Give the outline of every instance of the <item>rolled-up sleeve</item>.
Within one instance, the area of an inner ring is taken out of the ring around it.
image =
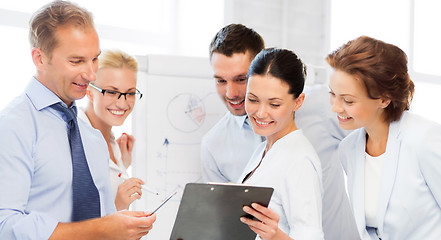
[[[27,214],[25,210],[27,205],[34,171],[34,166],[31,160],[32,156],[32,134],[25,134],[25,129],[15,128],[11,127],[10,120],[6,120],[3,116],[0,116],[0,149],[0,182],[0,239],[48,239],[58,223],[55,219],[42,213],[34,212]]]

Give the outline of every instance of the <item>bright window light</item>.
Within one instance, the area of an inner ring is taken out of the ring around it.
[[[439,58],[441,54],[441,32],[436,27],[441,21],[441,16],[438,12],[441,8],[441,2],[437,0],[373,0],[369,1],[355,0],[333,0],[331,6],[330,41],[330,52],[358,36],[365,35],[393,44],[401,48],[409,56],[409,70],[411,77],[415,84],[415,95],[411,107],[411,111],[427,118],[441,123],[441,111],[433,111],[441,101],[439,94],[441,90],[441,70]]]
[[[93,14],[95,23],[100,39],[100,46],[102,50],[113,49],[120,49],[132,55],[162,54],[169,55],[180,55],[200,57],[208,57],[208,45],[215,33],[223,26],[224,18],[224,0],[140,0],[128,0],[124,1],[116,0],[72,0],[78,5],[87,9]],[[30,78],[35,72],[35,67],[32,62],[30,48],[28,41],[28,28],[27,24],[32,13],[51,1],[47,0],[1,0],[0,5],[0,30],[2,34],[0,41],[0,51],[3,55],[0,59],[0,65],[2,66],[3,92],[0,96],[0,111],[16,96],[23,91]]]
[[[439,58],[441,55],[441,32],[439,29],[439,25],[441,22],[441,16],[440,12],[441,8],[441,1],[437,0],[415,0],[415,18],[414,27],[415,31],[414,40],[414,71],[429,74],[441,76],[441,62]]]
[[[371,37],[387,42],[392,43],[400,47],[403,51],[408,52],[409,48],[409,39],[410,31],[409,24],[410,2],[405,0],[372,0],[368,1],[360,0],[333,0],[331,6],[331,40],[330,47],[332,51],[351,40],[363,35]]]

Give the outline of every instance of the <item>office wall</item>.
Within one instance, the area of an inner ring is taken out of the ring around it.
[[[329,49],[329,1],[323,0],[274,0],[270,1],[264,0],[225,0],[225,24],[234,23],[241,23],[254,29],[264,38],[267,47],[281,47],[290,49],[297,53],[306,64],[317,66],[325,66],[324,57],[327,53]]]
[[[185,57],[160,55],[149,55],[147,56],[137,57],[140,67],[137,87],[145,95],[136,105],[132,119],[133,133],[136,140],[132,170],[133,176],[139,177],[145,181],[146,185],[158,192],[159,196],[144,191],[141,199],[134,202],[133,206],[134,210],[152,210],[157,206],[172,192],[179,192],[157,212],[157,220],[153,229],[145,239],[169,239],[185,184],[189,182],[201,182],[200,146],[201,138],[227,111],[225,106],[217,95],[211,69],[208,58]]]

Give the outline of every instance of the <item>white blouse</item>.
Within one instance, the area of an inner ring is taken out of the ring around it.
[[[122,161],[121,156],[121,152],[119,147],[115,139],[113,132],[111,134],[110,140],[110,144],[113,150],[114,157],[117,163],[116,165],[109,157],[109,175],[111,184],[112,192],[113,199],[117,198],[116,197],[118,186],[125,180],[122,178],[118,177],[119,172],[127,177],[130,177]],[[78,110],[78,117],[87,123],[91,126],[92,126],[86,114],[85,113],[84,109],[80,108]]]
[[[322,172],[319,158],[309,141],[304,136],[301,130],[297,130],[288,134],[274,143],[272,147],[266,154],[262,160],[262,158],[266,145],[266,141],[259,145],[241,176],[236,182],[241,183],[247,174],[254,170],[260,162],[260,165],[244,184],[269,187],[274,187],[274,192],[270,202],[269,207],[279,215],[280,219],[279,224],[279,228],[288,235],[296,240],[309,239],[324,239],[322,228]]]
[[[364,202],[365,210],[366,226],[377,228],[378,224],[376,219],[377,213],[379,196],[381,180],[382,170],[384,158],[384,154],[376,157],[371,156],[366,152],[365,165],[365,195],[364,193],[365,198]]]

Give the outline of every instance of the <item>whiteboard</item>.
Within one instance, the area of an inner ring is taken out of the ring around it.
[[[152,188],[159,192],[159,196],[147,192],[143,192],[142,198],[133,202],[133,210],[153,210],[168,195],[175,191],[179,192],[157,212],[157,219],[152,230],[144,239],[169,239],[182,195],[186,182],[201,182],[200,145],[202,136],[224,115],[227,110],[224,104],[217,95],[211,69],[208,58],[198,58],[175,56],[148,55],[148,56],[137,57],[140,67],[138,75],[137,87],[144,94],[141,100],[137,102],[132,117],[132,131],[136,140],[133,154],[132,175],[143,179],[148,187]]]

